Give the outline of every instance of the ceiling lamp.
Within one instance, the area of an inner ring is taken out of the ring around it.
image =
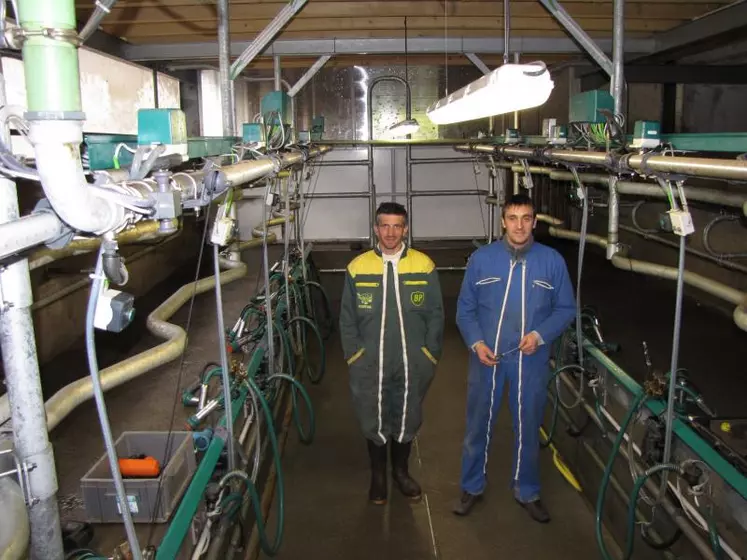
[[[420,125],[416,119],[410,118],[412,119],[406,119],[391,126],[387,129],[387,132],[390,137],[402,137],[418,132]]]
[[[540,106],[548,100],[554,85],[549,72],[543,62],[533,62],[525,64],[505,64],[468,85],[433,104],[427,110],[427,114],[432,122],[439,125],[468,121],[522,110]]]

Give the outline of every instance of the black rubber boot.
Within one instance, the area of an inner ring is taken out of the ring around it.
[[[452,510],[455,515],[464,516],[468,515],[476,503],[482,499],[482,495],[476,495],[463,491],[460,497],[454,505]]]
[[[551,519],[551,518],[547,510],[539,499],[529,502],[521,502],[516,500],[528,513],[533,520],[539,523],[548,523]]]
[[[402,494],[414,501],[420,500],[422,493],[420,485],[410,476],[408,467],[411,448],[411,442],[405,443],[399,443],[393,440],[391,443],[392,467],[392,474],[394,482]]]
[[[371,503],[378,505],[384,505],[387,501],[387,474],[386,470],[387,464],[387,445],[378,445],[371,440],[367,440],[369,457],[371,466],[371,483],[369,491],[369,499]]]

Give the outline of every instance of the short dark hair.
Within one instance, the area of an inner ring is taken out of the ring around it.
[[[376,212],[375,219],[375,223],[379,224],[378,223],[378,217],[381,215],[395,215],[404,217],[406,225],[408,221],[408,216],[406,208],[402,204],[395,202],[382,202],[379,206]]]
[[[508,197],[503,207],[502,211],[502,215],[505,216],[506,211],[509,207],[516,206],[527,206],[531,207],[533,217],[536,213],[535,207],[532,198],[525,194],[513,194]]]

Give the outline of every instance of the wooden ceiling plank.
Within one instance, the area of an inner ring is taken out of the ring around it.
[[[296,16],[296,20],[317,18],[414,17],[444,17],[442,2],[431,0],[417,3],[396,0],[368,2],[364,4],[348,0],[344,2],[311,2]],[[216,21],[216,9],[214,5],[142,7],[129,7],[116,4],[106,19],[110,22],[125,23],[149,23],[181,21]],[[691,19],[718,7],[718,3],[704,4],[690,3],[684,4],[648,3],[629,5],[626,10],[626,18]],[[503,9],[499,2],[488,2],[472,3],[458,3],[449,14],[449,19],[465,17],[502,17]],[[573,18],[595,17],[612,17],[612,3],[565,2],[563,6]],[[276,5],[231,4],[230,19],[271,19],[279,12]],[[511,17],[534,17],[551,18],[548,12],[537,2],[512,2]],[[81,16],[87,17],[91,10],[81,10]]]
[[[359,31],[390,30],[394,37],[405,35],[398,18],[345,18],[335,20],[336,26],[331,29],[329,21],[324,19],[298,20],[292,21],[286,29],[290,32],[306,32],[309,37],[335,37],[340,30]],[[208,36],[215,36],[215,27],[208,22],[180,22],[175,23],[124,25],[112,24],[105,24],[104,29],[116,36],[139,37],[162,36],[186,34],[185,40],[193,40],[193,34]],[[494,33],[503,28],[502,18],[458,18],[449,22],[450,35],[457,36],[463,31],[487,33]],[[561,29],[560,25],[552,18],[512,18],[512,32],[521,31],[535,31],[540,32]],[[625,24],[628,31],[638,31],[655,32],[669,29],[679,24],[682,20],[631,20]],[[258,33],[266,27],[268,21],[260,20],[232,20],[230,24],[230,34],[245,33]],[[440,18],[408,18],[408,34],[413,37],[418,31],[440,29],[443,34]],[[596,18],[576,20],[585,31],[602,31],[611,32],[610,19]]]

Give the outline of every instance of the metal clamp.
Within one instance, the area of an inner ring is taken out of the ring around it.
[[[13,307],[13,303],[5,301],[3,296],[2,287],[2,282],[0,282],[0,314],[4,313],[9,309]],[[6,267],[0,265],[0,276],[6,269]]]
[[[12,449],[0,451],[0,456],[9,454],[12,456],[15,466],[15,468],[5,472],[0,472],[0,478],[16,475],[18,482],[23,494],[26,505],[30,507],[38,503],[39,499],[34,497],[31,493],[31,489],[29,473],[35,469],[37,465],[34,463],[22,463]]]
[[[75,29],[45,28],[34,30],[23,29],[22,27],[15,27],[6,31],[6,40],[11,47],[15,49],[20,49],[28,38],[40,37],[68,43],[78,48],[82,43],[79,35]]]

